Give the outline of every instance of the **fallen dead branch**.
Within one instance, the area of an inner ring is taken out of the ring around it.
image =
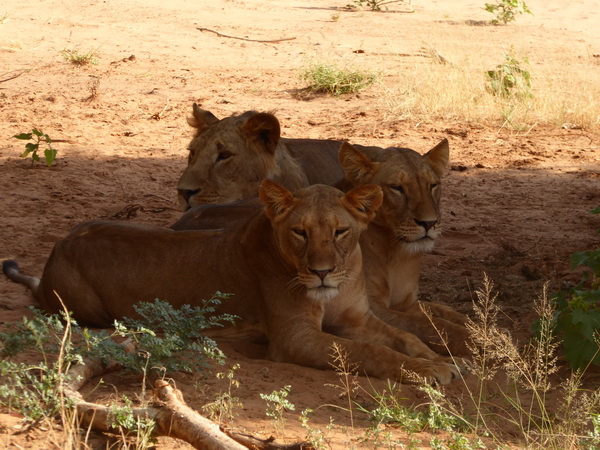
[[[30,71],[30,69],[25,69],[27,70],[22,70],[12,71],[1,74],[0,73],[0,77],[4,77],[8,75],[8,76],[9,77],[0,79],[0,83],[2,83],[16,78],[20,76],[24,73],[26,73]]]
[[[260,40],[226,35],[210,29],[201,27],[196,28],[201,31],[207,31],[215,34],[221,37],[234,39],[253,42],[266,43],[278,43],[286,41],[295,40],[297,37],[288,38],[284,38],[273,40]]]
[[[288,450],[313,448],[309,443],[279,444],[275,443],[273,438],[262,439],[246,434],[223,429],[188,406],[183,399],[181,392],[174,388],[164,380],[159,379],[154,382],[153,396],[155,402],[150,406],[131,409],[135,419],[150,419],[154,421],[156,434],[180,439],[187,442],[196,448],[211,450],[224,449],[245,449],[272,450],[281,449]],[[99,360],[89,360],[82,364],[73,366],[69,371],[69,381],[62,386],[61,394],[73,404],[79,426],[102,432],[117,432],[111,420],[111,408],[95,403],[87,402],[78,390],[91,379],[117,367],[104,364]]]

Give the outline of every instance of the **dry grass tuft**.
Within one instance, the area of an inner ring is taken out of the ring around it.
[[[531,95],[500,97],[489,90],[490,81],[486,74],[502,63],[508,53],[482,59],[480,54],[463,49],[441,50],[430,47],[430,57],[402,60],[401,68],[394,73],[388,73],[383,83],[383,99],[389,117],[419,121],[447,120],[488,125],[496,124],[519,131],[526,131],[538,125],[548,125],[561,127],[590,129],[600,125],[600,82],[593,74],[597,73],[597,65],[591,56],[584,58],[562,54],[563,61],[538,60],[520,51],[517,57],[531,76]],[[564,58],[574,59],[565,63]],[[524,63],[528,58],[532,64]],[[438,55],[443,55],[443,61]]]

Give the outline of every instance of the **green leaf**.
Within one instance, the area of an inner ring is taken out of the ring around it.
[[[18,139],[23,140],[28,140],[32,139],[32,134],[30,133],[22,133],[20,134],[15,135],[12,137]]]
[[[600,363],[600,359],[598,353],[598,345],[593,340],[591,341],[584,338],[580,333],[573,332],[565,334],[563,344],[565,352],[565,357],[571,368],[576,370],[585,368],[590,363],[597,365]]]
[[[50,168],[55,160],[57,151],[53,149],[46,149],[44,152],[45,157],[47,166]]]
[[[591,310],[590,311],[586,311],[579,309],[572,311],[573,324],[580,330],[582,336],[587,340],[593,341],[594,337],[594,331],[600,328],[600,312]]]
[[[598,250],[578,252],[574,253],[571,258],[571,269],[574,269],[578,266],[583,266],[588,268],[594,272],[598,276],[600,276],[600,249]]]
[[[39,137],[42,136],[43,136],[43,132],[39,130],[35,129],[32,129],[32,133]]]

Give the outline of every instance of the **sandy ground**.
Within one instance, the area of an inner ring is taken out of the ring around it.
[[[376,86],[356,95],[339,98],[320,96],[306,102],[292,94],[306,85],[297,76],[302,62],[321,56],[344,58],[380,71],[389,84],[406,63],[413,67],[423,44],[477,50],[483,59],[501,54],[512,45],[536,49],[534,65],[563,55],[591,62],[588,69],[597,71],[600,51],[599,2],[528,1],[534,16],[525,16],[509,27],[472,26],[473,21],[490,20],[480,1],[413,1],[414,14],[399,4],[386,13],[341,10],[345,3],[310,0],[274,1],[222,0],[211,2],[116,0],[110,2],[43,0],[0,4],[0,80],[20,75],[0,84],[0,177],[1,185],[0,258],[16,258],[27,273],[39,275],[54,243],[78,223],[93,218],[116,218],[168,226],[180,216],[174,187],[186,163],[186,146],[192,133],[185,121],[194,101],[221,117],[250,109],[275,111],[286,137],[347,139],[360,144],[411,147],[423,153],[446,136],[450,140],[452,168],[444,180],[444,235],[434,253],[426,258],[421,289],[423,298],[447,302],[466,314],[485,271],[494,280],[503,310],[502,323],[523,340],[535,316],[531,304],[547,281],[553,291],[576,280],[567,267],[571,253],[598,245],[599,220],[587,212],[600,204],[600,132],[539,125],[521,135],[497,124],[474,125],[447,118],[418,122],[397,118],[387,109],[382,88]],[[309,425],[323,429],[330,447],[376,447],[374,437],[365,438],[369,422],[364,414],[355,413],[353,425],[336,388],[337,374],[260,360],[262,348],[222,343],[229,358],[228,365],[241,364],[237,375],[242,387],[235,392],[242,404],[233,425],[267,437],[275,432],[260,395],[291,385],[290,401],[296,405],[279,437],[284,441],[303,440],[308,432],[299,425],[298,416],[306,408],[314,409]],[[10,137],[37,127],[57,140],[58,158],[52,169],[19,157],[24,144]],[[199,409],[227,386],[223,382],[197,374],[171,374],[191,407]],[[0,444],[10,448],[61,448],[60,434],[36,429],[24,435],[13,435],[10,416],[1,415]],[[0,320],[19,320],[33,300],[25,289],[0,277]],[[127,393],[133,399],[140,386],[139,378],[112,373],[88,398],[105,402]],[[63,49],[96,50],[98,64],[76,68],[59,54]],[[413,387],[402,387],[401,395],[408,404],[425,401]],[[385,381],[359,378],[366,390],[386,388]],[[185,444],[161,437],[157,448],[188,448]],[[447,387],[448,396],[465,396],[461,382]],[[407,442],[409,437],[399,429],[389,428],[393,440]],[[225,35],[272,42],[263,43],[224,37],[198,28],[207,28]],[[365,392],[358,394],[357,401],[373,406]],[[600,379],[592,374],[588,381],[593,388]],[[426,446],[430,435],[415,435]]]

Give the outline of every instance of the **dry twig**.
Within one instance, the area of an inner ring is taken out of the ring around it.
[[[28,69],[26,70],[21,70],[6,72],[0,75],[0,77],[3,77],[9,75],[7,78],[0,79],[0,83],[2,83],[16,78],[22,75],[22,74],[31,71]],[[14,74],[15,75],[10,75],[10,74]]]
[[[215,34],[221,37],[241,40],[246,41],[264,43],[278,43],[286,41],[295,40],[295,37],[289,38],[284,38],[273,40],[259,40],[240,37],[233,36],[222,34],[216,31],[207,28],[199,27],[197,29],[201,31],[207,31]]]
[[[273,438],[263,439],[245,434],[223,429],[188,406],[183,399],[181,392],[175,389],[166,381],[158,379],[154,382],[153,396],[155,400],[154,405],[150,406],[132,409],[133,416],[139,419],[152,419],[156,425],[155,432],[160,435],[177,438],[186,441],[196,448],[209,450],[226,449],[240,450],[250,448],[261,450],[283,450],[306,449],[312,448],[309,443],[281,444],[275,443]],[[69,371],[71,381],[62,386],[62,393],[73,402],[79,426],[103,432],[112,432],[116,431],[111,424],[111,408],[98,404],[85,401],[83,396],[77,391],[93,377],[106,372],[112,368],[104,364],[99,360],[88,360],[84,364],[73,366]],[[126,345],[131,346],[126,340]]]

